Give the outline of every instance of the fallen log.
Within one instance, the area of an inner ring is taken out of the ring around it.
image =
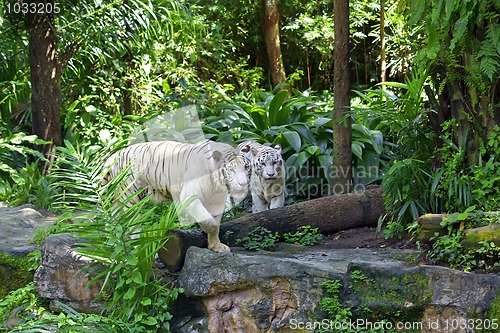
[[[482,246],[481,242],[486,241],[495,243],[496,246],[500,246],[500,223],[496,223],[487,226],[464,230],[464,236],[461,242],[461,244],[465,249],[469,250],[473,250],[481,247]]]
[[[420,226],[420,231],[419,238],[422,243],[430,243],[437,237],[447,234],[447,230],[441,226],[440,222],[441,223],[446,216],[446,214],[426,214],[418,217],[418,223]]]
[[[287,206],[244,216],[222,224],[220,230],[221,241],[230,246],[235,246],[238,240],[243,239],[259,226],[281,234],[298,231],[300,227],[308,225],[319,230],[322,234],[327,234],[357,227],[376,227],[379,218],[385,211],[382,196],[382,191],[377,187],[369,187],[366,191],[357,193],[325,197],[302,202]],[[201,229],[183,230],[176,229],[169,231],[169,239],[159,254],[160,259],[172,273],[181,269],[187,249],[191,246],[203,247],[207,246],[206,234]]]
[[[448,214],[426,214],[419,217],[417,221],[420,226],[420,231],[419,238],[422,243],[430,244],[434,242],[438,237],[445,235],[448,233],[447,227],[442,227],[441,224],[442,221],[447,218]],[[475,213],[471,213],[465,220],[460,222],[459,229],[465,232],[472,229],[466,229],[468,224],[472,221],[474,217],[477,218],[477,214],[476,216]],[[485,212],[479,213],[486,218],[494,218],[500,215],[500,212],[496,211],[489,212]]]

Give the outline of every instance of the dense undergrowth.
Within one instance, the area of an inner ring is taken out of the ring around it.
[[[139,118],[122,119],[117,125],[104,116],[95,115],[99,125],[85,141],[72,142],[68,139],[57,153],[56,163],[49,174],[43,175],[38,170],[36,162],[29,162],[38,156],[25,142],[34,142],[32,138],[22,140],[17,138],[20,134],[14,133],[0,144],[0,153],[14,161],[25,160],[25,164],[4,164],[0,199],[12,205],[27,203],[59,213],[87,205],[95,207],[99,202],[98,162],[105,156],[103,148],[113,150],[127,144],[127,139],[145,136],[189,141],[201,134],[213,140],[236,143],[248,139],[281,144],[287,170],[287,204],[327,195],[331,178],[327,171],[332,164],[332,150],[331,121],[332,103],[330,95],[311,91],[299,92],[282,91],[243,95],[212,88],[210,97],[199,87],[190,87],[189,98],[185,99],[185,88],[179,87],[179,94],[172,101],[176,115],[182,115],[183,125],[181,129],[168,125],[168,114],[161,111]],[[361,190],[368,184],[383,184],[388,214],[381,220],[387,237],[418,236],[418,226],[415,221],[420,214],[432,212],[462,212],[473,206],[475,212],[498,209],[498,169],[495,152],[500,145],[499,130],[495,130],[482,145],[478,165],[469,166],[465,163],[463,152],[447,137],[448,129],[444,128],[444,146],[434,154],[430,148],[434,139],[418,109],[413,111],[414,117],[394,117],[412,105],[417,107],[420,96],[412,96],[414,81],[394,89],[390,96],[386,90],[369,90],[358,92],[352,107],[353,131],[354,189]],[[156,287],[156,300],[142,297],[145,279],[152,272],[147,270],[136,276],[123,276],[123,281],[136,281],[118,286],[108,286],[115,296],[110,301],[115,308],[107,314],[124,322],[131,322],[135,332],[153,328],[158,330],[169,321],[169,313],[158,311],[168,306],[168,299],[174,299],[177,291]],[[476,252],[466,252],[461,246],[459,224],[450,225],[449,234],[438,238],[429,254],[429,260],[466,270],[498,271],[498,248],[496,244],[484,243]],[[119,254],[111,249],[134,229],[119,222],[120,232],[107,230],[104,222],[100,231],[85,225],[86,234],[96,231],[101,237],[97,243],[110,245],[110,249],[100,248],[94,258],[113,258],[113,262],[145,263],[148,268],[156,248],[149,248],[148,254],[136,253],[137,259],[131,260],[134,250],[125,257],[113,257]],[[107,319],[94,316],[79,316],[67,309],[61,314],[70,322],[96,321],[101,325],[107,325]],[[24,313],[25,319],[34,318],[30,325],[46,325],[43,310],[36,315]],[[68,231],[64,223],[39,233],[38,242],[50,233]],[[93,208],[94,215],[86,220],[106,221],[111,218],[105,211]],[[158,245],[163,241],[158,235],[143,238]],[[487,225],[498,221],[482,219],[473,226]],[[140,217],[152,220],[153,211],[149,210]],[[436,154],[440,155],[442,163],[438,166],[434,165]],[[122,305],[124,300],[138,302],[128,307]],[[113,330],[120,333],[123,328],[118,325]],[[140,248],[127,241],[130,249]],[[143,255],[149,256],[147,261],[138,258]],[[111,270],[121,271],[118,267],[108,266]],[[194,105],[186,110],[188,100]],[[193,107],[200,119],[193,117]],[[116,240],[108,235],[121,235]],[[121,313],[124,309],[129,309],[127,314]],[[106,129],[101,129],[107,121]]]

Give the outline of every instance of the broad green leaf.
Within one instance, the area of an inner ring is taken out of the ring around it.
[[[378,83],[377,85],[389,86],[392,87],[404,89],[408,89],[408,88],[407,84],[399,82],[385,81],[382,83]]]
[[[145,306],[153,304],[152,303],[152,302],[150,298],[144,298],[140,303]]]
[[[283,135],[289,144],[294,148],[296,152],[300,152],[301,148],[301,140],[300,136],[297,132],[293,131],[287,131],[283,132]]]
[[[375,130],[370,130],[371,133],[373,141],[373,146],[375,150],[378,154],[381,154],[383,149],[383,135],[381,131]]]
[[[282,90],[275,95],[270,102],[269,107],[269,115],[270,125],[282,125],[282,123],[277,123],[278,119],[280,119],[280,117],[279,113],[282,112],[283,108],[282,107],[284,102],[288,95],[288,91],[284,90]]]
[[[314,120],[314,124],[317,128],[318,127],[324,126],[330,122],[332,122],[332,119],[327,118],[323,117],[319,117],[315,119]],[[331,127],[330,125],[329,127]]]
[[[320,152],[320,147],[316,146],[310,146],[305,149],[305,150],[307,153],[311,155],[315,155]]]
[[[147,325],[155,325],[157,324],[157,320],[153,317],[151,316],[149,316],[144,320],[141,322]]]
[[[306,154],[306,152],[300,152],[297,156],[296,160],[295,161],[294,166],[298,169],[304,165],[307,162],[308,158]]]
[[[297,123],[290,125],[290,126],[301,135],[302,139],[303,138],[311,144],[316,146],[316,140],[312,134],[310,129],[308,128],[306,124],[301,123]]]
[[[268,123],[268,119],[266,111],[260,106],[254,106],[250,111],[250,115],[252,118],[257,128],[261,130],[267,129],[269,127]]]
[[[361,145],[356,143],[352,143],[352,146],[351,144],[353,154],[357,156],[360,159],[362,159],[363,149]]]
[[[136,289],[134,288],[129,288],[127,292],[125,293],[123,298],[124,300],[128,300],[132,299],[135,295],[136,293]]]

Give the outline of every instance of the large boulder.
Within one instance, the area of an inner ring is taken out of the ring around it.
[[[34,277],[34,283],[37,293],[41,296],[53,300],[57,300],[62,302],[78,311],[88,313],[99,313],[102,309],[102,302],[97,299],[102,284],[98,282],[89,286],[89,282],[92,277],[87,274],[89,265],[93,263],[91,260],[77,253],[75,249],[78,239],[68,234],[58,234],[47,237],[44,242],[41,251],[40,267],[36,270]]]
[[[317,305],[325,294],[320,285],[324,280],[340,280],[344,284],[340,297],[345,307],[350,307],[361,326],[369,322],[377,324],[383,318],[399,321],[398,325],[409,325],[421,332],[471,332],[467,329],[456,329],[455,324],[498,315],[493,308],[500,302],[500,275],[467,273],[436,266],[408,266],[404,258],[413,255],[411,251],[372,249],[327,249],[311,251],[286,249],[273,253],[233,253],[217,254],[205,249],[192,247],[187,251],[186,262],[179,276],[179,283],[185,289],[184,298],[176,304],[172,332],[301,332],[312,332],[313,324],[319,325],[324,315]],[[196,311],[188,311],[185,306]]]
[[[31,242],[37,228],[49,226],[55,223],[56,216],[42,210],[36,210],[32,205],[28,204],[15,207],[9,207],[4,203],[0,202],[0,236],[0,251],[14,256],[23,257],[37,249],[36,245]]]

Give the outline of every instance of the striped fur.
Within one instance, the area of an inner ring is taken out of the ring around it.
[[[221,243],[218,236],[221,216],[224,210],[226,200],[229,196],[235,205],[240,202],[247,196],[248,186],[248,179],[245,173],[243,159],[238,155],[239,150],[227,144],[205,140],[195,144],[166,141],[139,143],[118,151],[109,158],[105,165],[109,170],[103,183],[115,176],[124,168],[132,163],[129,183],[133,182],[125,197],[143,188],[147,194],[152,194],[154,201],[166,201],[183,202],[194,195],[196,198],[186,209],[188,220],[185,215],[181,220],[182,224],[197,223],[208,235],[208,247],[216,252],[230,251],[228,247]]]
[[[252,198],[252,212],[255,213],[266,210],[284,206],[285,182],[285,173],[284,162],[281,155],[281,146],[277,145],[273,147],[265,146],[254,141],[245,141],[237,147],[242,147],[246,146],[250,147],[250,152],[240,152],[240,156],[244,157],[246,171],[249,176],[250,191]],[[250,164],[250,170],[247,169]]]

